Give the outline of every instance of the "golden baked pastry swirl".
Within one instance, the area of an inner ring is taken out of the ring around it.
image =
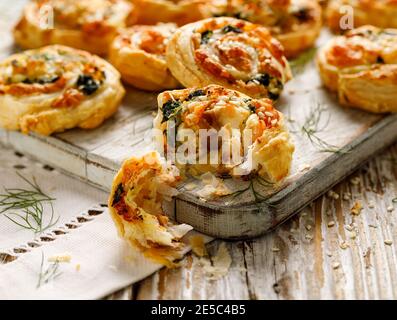
[[[333,31],[337,32],[341,31],[341,21],[343,22],[348,15],[352,14],[352,17],[345,21],[347,22],[353,22],[353,26],[354,28],[366,25],[371,25],[383,28],[397,28],[397,0],[329,0],[325,14],[327,24]],[[351,8],[351,10],[346,10],[347,8]]]
[[[88,51],[95,54],[104,55],[108,53],[109,45],[117,34],[117,30],[132,24],[136,21],[136,11],[131,1],[124,0],[32,0],[25,7],[22,18],[16,26],[14,32],[14,36],[16,43],[25,49],[32,49],[52,44],[60,44]]]
[[[138,14],[138,24],[143,24],[152,25],[161,22],[172,22],[181,25],[200,20],[208,17],[207,8],[206,4],[210,1],[208,0],[135,0],[134,2],[137,8]]]
[[[371,26],[363,26],[331,40],[318,52],[317,62],[320,73],[325,86],[331,90],[338,93],[339,100],[342,105],[355,107],[376,113],[391,112],[397,112],[397,29],[382,29]]]
[[[286,0],[282,1],[268,0],[212,0],[212,15],[217,16],[228,16],[246,20],[250,22],[268,27],[273,36],[277,38],[283,46],[287,57],[290,58],[313,46],[321,30],[322,24],[322,10],[317,0]]]
[[[154,122],[154,128],[165,135],[160,136],[160,147],[163,143],[165,149],[173,145],[180,146],[184,141],[168,141],[169,122],[173,121],[176,126],[175,134],[178,140],[180,133],[190,129],[195,135],[189,139],[197,140],[194,156],[188,163],[181,163],[176,155],[176,164],[181,172],[197,176],[207,172],[211,172],[220,176],[252,177],[258,174],[267,180],[276,183],[285,178],[289,173],[294,147],[284,123],[283,115],[275,109],[270,99],[253,99],[242,93],[215,85],[204,87],[170,91],[160,94],[158,99],[159,109],[157,116]],[[206,143],[206,137],[202,138],[200,130],[205,130],[209,133],[216,134],[218,138],[222,138],[220,143],[215,145],[207,144],[207,148],[202,148],[202,142]],[[233,149],[237,151],[237,156],[232,157]],[[216,152],[214,161],[212,157],[211,150]],[[229,157],[225,157],[226,151],[230,152]],[[205,161],[201,161],[203,154]]]
[[[270,35],[269,31],[264,27],[241,20],[232,18],[221,18],[212,18],[186,25],[179,29],[169,41],[166,55],[169,68],[176,79],[186,87],[200,87],[215,84],[240,91],[254,97],[262,98],[267,97],[276,100],[282,92],[284,84],[291,78],[291,72],[282,47],[278,41]]]
[[[120,76],[117,70],[104,60],[87,52],[63,46],[55,45],[12,55],[0,63],[0,126],[10,130],[20,130],[25,133],[31,131],[46,135],[75,127],[79,127],[88,129],[97,127],[106,119],[116,112],[125,92],[120,81]]]
[[[110,61],[120,72],[124,81],[138,88],[146,90],[154,90],[173,89],[179,86],[178,82],[172,75],[168,68],[165,56],[166,46],[169,39],[176,30],[176,24],[161,24],[154,26],[136,26],[123,30],[113,43],[110,50]]]
[[[180,178],[175,167],[167,166],[157,152],[152,152],[140,157],[134,157],[125,161],[114,179],[108,205],[113,220],[120,236],[129,242],[132,246],[137,248],[148,257],[153,259],[157,262],[170,266],[175,259],[180,258],[183,244],[180,240],[192,228],[187,225],[173,225],[163,211],[162,206],[163,200],[169,200],[178,193],[175,187]]]

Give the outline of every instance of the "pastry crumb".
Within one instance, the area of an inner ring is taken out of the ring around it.
[[[386,240],[384,241],[385,245],[391,246],[393,243],[393,241],[391,240]]]
[[[208,255],[207,252],[205,245],[204,238],[201,236],[197,235],[189,238],[189,242],[192,249],[192,252],[198,256],[199,257],[203,257]]]
[[[340,263],[336,262],[334,264],[333,262],[332,268],[335,270],[339,268],[340,267]]]
[[[58,263],[70,263],[72,258],[70,254],[66,253],[62,254],[55,255],[49,258],[48,259],[49,262]]]
[[[356,216],[360,215],[361,211],[362,211],[363,207],[361,203],[362,202],[356,201],[354,205],[351,210],[351,214]]]
[[[344,241],[339,244],[341,245],[339,245],[342,250],[347,250],[345,249],[349,248],[349,244],[345,241]]]
[[[228,274],[232,261],[230,254],[224,242],[222,242],[219,247],[216,255],[210,259],[205,258],[201,258],[200,261],[206,274],[210,280],[218,280],[222,278]]]

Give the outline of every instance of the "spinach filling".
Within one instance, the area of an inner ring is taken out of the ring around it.
[[[27,78],[26,79],[22,81],[22,83],[27,84],[41,84],[39,85],[51,84],[56,82],[61,78],[58,76],[54,76],[52,77],[44,77],[35,79],[31,79]]]
[[[124,193],[124,189],[122,184],[120,183],[118,186],[114,195],[112,205],[113,207],[121,201],[123,193]]]
[[[273,100],[277,100],[279,97],[283,88],[283,83],[278,79],[269,75],[270,74],[258,74],[258,75],[248,81],[248,83],[254,81],[258,82],[263,86],[267,88],[269,98]]]
[[[301,22],[305,22],[309,21],[312,17],[311,18],[311,13],[309,8],[301,7],[303,8],[300,8],[294,12],[293,11],[293,16],[296,18]]]
[[[203,91],[205,90],[197,90],[189,94],[188,99],[189,100],[191,100],[196,97],[200,96],[204,96],[207,94]]]
[[[222,28],[222,32],[226,34],[227,33],[233,32],[236,33],[241,33],[243,32],[240,28],[232,26],[233,25],[228,25]]]
[[[162,123],[168,121],[178,115],[178,114],[182,109],[182,104],[180,101],[174,100],[170,100],[166,102],[162,107],[163,118]]]
[[[212,36],[213,35],[213,31],[209,30],[202,32],[201,35],[201,44],[207,44]]]
[[[101,84],[101,83],[95,80],[92,76],[88,75],[80,75],[77,81],[77,85],[78,89],[88,96],[94,94],[99,88]]]

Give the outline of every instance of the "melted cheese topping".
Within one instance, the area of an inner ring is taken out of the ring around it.
[[[165,53],[167,44],[169,39],[176,30],[176,24],[161,24],[156,26],[135,26],[125,30],[116,41],[115,46],[120,48],[120,50],[140,49],[150,54],[156,55],[161,59],[165,60]]]
[[[192,227],[185,225],[173,225],[164,213],[162,209],[162,203],[164,199],[170,199],[177,194],[175,187],[180,178],[176,168],[166,167],[156,152],[152,152],[147,154],[141,158],[133,158],[126,161],[123,165],[114,182],[114,187],[109,200],[109,205],[115,214],[114,219],[118,228],[120,235],[151,257],[163,263],[170,263],[181,248],[183,244],[179,241]]]
[[[232,84],[236,84],[244,87],[255,95],[259,93],[266,95],[273,99],[277,99],[281,92],[284,84],[290,77],[290,72],[288,64],[284,56],[284,52],[277,40],[273,39],[267,29],[241,20],[233,19],[211,19],[196,29],[193,38],[194,52],[196,63],[209,74],[222,79]]]
[[[397,29],[381,29],[369,26],[365,26],[351,31],[344,36],[336,38],[329,46],[326,50],[326,57],[327,63],[339,68],[345,68],[363,66],[369,66],[375,64],[397,64]]]
[[[212,16],[228,16],[238,18],[269,27],[272,33],[276,35],[288,32],[294,31],[304,25],[310,24],[314,22],[318,19],[317,9],[312,0],[282,0],[284,1],[274,0],[215,0],[212,10]]]
[[[53,7],[55,28],[74,29],[82,29],[87,32],[91,31],[97,33],[100,31],[106,31],[104,28],[112,26],[113,27],[123,27],[132,9],[132,5],[127,0],[42,0],[37,0],[37,7],[36,14],[40,15],[40,9],[44,6],[49,6]]]
[[[228,145],[237,144],[241,147],[239,161],[235,163],[222,163],[222,144],[218,145],[219,164],[211,164],[202,166],[198,164],[185,167],[185,165],[176,163],[180,169],[195,175],[210,171],[223,175],[248,175],[261,167],[259,161],[255,161],[252,168],[246,169],[248,153],[253,150],[259,150],[267,141],[268,132],[283,131],[282,115],[274,108],[271,99],[254,100],[241,93],[218,86],[212,85],[202,89],[189,89],[166,92],[161,95],[159,112],[154,122],[155,128],[165,132],[163,143],[167,146],[167,121],[174,120],[178,125],[176,130],[177,136],[183,129],[192,129],[199,140],[199,129],[214,129],[218,132],[226,131],[231,134],[221,142]],[[200,150],[197,145],[197,160],[199,164]],[[237,130],[240,134],[236,136],[233,131]],[[246,137],[253,137],[247,141]],[[283,179],[283,176],[276,179]]]
[[[93,56],[88,53],[60,46],[50,46],[42,49],[27,51],[23,53],[12,56],[0,64],[0,94],[8,94],[19,97],[46,94],[57,93],[58,97],[53,101],[52,106],[56,108],[63,107],[73,107],[78,105],[86,97],[101,91],[101,87],[106,78],[106,74],[95,61]]]

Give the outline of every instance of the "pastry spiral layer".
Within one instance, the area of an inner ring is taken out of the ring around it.
[[[347,33],[343,36],[337,37],[329,41],[318,53],[317,62],[324,85],[331,90],[338,93],[339,100],[342,105],[355,107],[376,113],[389,112],[397,112],[397,29],[381,29],[371,26],[363,26]]]
[[[86,52],[58,45],[54,45],[13,55],[0,63],[0,125],[4,128],[11,130],[20,130],[25,133],[31,131],[46,135],[76,127],[89,129],[97,127],[107,118],[116,112],[125,92],[120,81],[120,76],[117,70],[104,60]]]
[[[354,28],[366,25],[371,25],[383,28],[397,28],[397,1],[393,0],[329,0],[325,14],[326,18],[326,22],[331,29],[336,32],[340,31],[345,23],[349,22],[353,22],[353,26]]]
[[[161,24],[154,26],[136,26],[123,30],[113,43],[110,50],[110,61],[120,72],[124,81],[138,88],[146,90],[152,90],[173,89],[178,87],[179,83],[172,75],[168,68],[165,56],[166,46],[169,39],[176,30],[176,25],[172,24]]]
[[[21,19],[14,29],[14,36],[16,43],[25,49],[32,49],[53,44],[60,44],[88,51],[95,54],[104,55],[108,53],[109,46],[116,35],[119,28],[123,28],[135,22],[136,20],[136,11],[133,4],[127,0],[33,0],[28,3],[25,8]]]
[[[201,87],[213,84],[221,85],[228,88],[237,90],[257,98],[269,97],[274,100],[278,98],[282,91],[284,85],[291,77],[291,72],[282,47],[280,43],[270,35],[269,31],[264,27],[241,20],[232,18],[212,18],[186,25],[178,30],[169,41],[166,55],[169,68],[176,79],[186,87]]]
[[[264,0],[213,0],[212,15],[217,16],[228,16],[246,20],[250,22],[268,27],[273,36],[277,38],[284,47],[286,56],[290,58],[313,46],[321,30],[322,22],[322,10],[317,0],[288,0],[284,1]]]
[[[174,188],[180,179],[176,168],[167,167],[156,152],[151,152],[142,157],[134,157],[125,161],[113,182],[111,194],[109,200],[109,210],[120,236],[128,241],[132,246],[136,247],[147,256],[162,264],[171,265],[173,260],[181,257],[180,252],[184,245],[179,240],[192,228],[187,225],[172,225],[168,218],[164,213],[162,207],[163,200],[169,200],[178,192]]]
[[[188,163],[181,163],[176,156],[176,164],[181,171],[196,176],[206,172],[210,172],[223,176],[253,176],[257,174],[272,182],[279,182],[288,175],[294,150],[289,134],[284,125],[283,115],[274,108],[271,100],[267,99],[255,100],[242,93],[215,85],[211,85],[206,87],[171,91],[160,94],[158,99],[159,107],[158,115],[154,121],[154,127],[161,133],[165,134],[161,136],[159,146],[163,145],[167,149],[176,144],[177,147],[184,142],[181,135],[192,131],[193,136],[189,136],[190,142],[197,140],[193,154]],[[182,141],[171,142],[168,138],[168,133],[170,121],[176,124],[175,136]],[[210,133],[209,139],[215,134],[215,144],[207,143],[206,136],[202,139],[200,134]],[[214,159],[211,151],[216,151]],[[229,157],[225,157],[225,153],[229,153]],[[216,143],[221,137],[221,143]]]
[[[138,23],[151,25],[160,22],[170,22],[182,25],[203,19],[209,16],[207,6],[210,0],[135,0],[134,2],[137,8],[138,14]]]

